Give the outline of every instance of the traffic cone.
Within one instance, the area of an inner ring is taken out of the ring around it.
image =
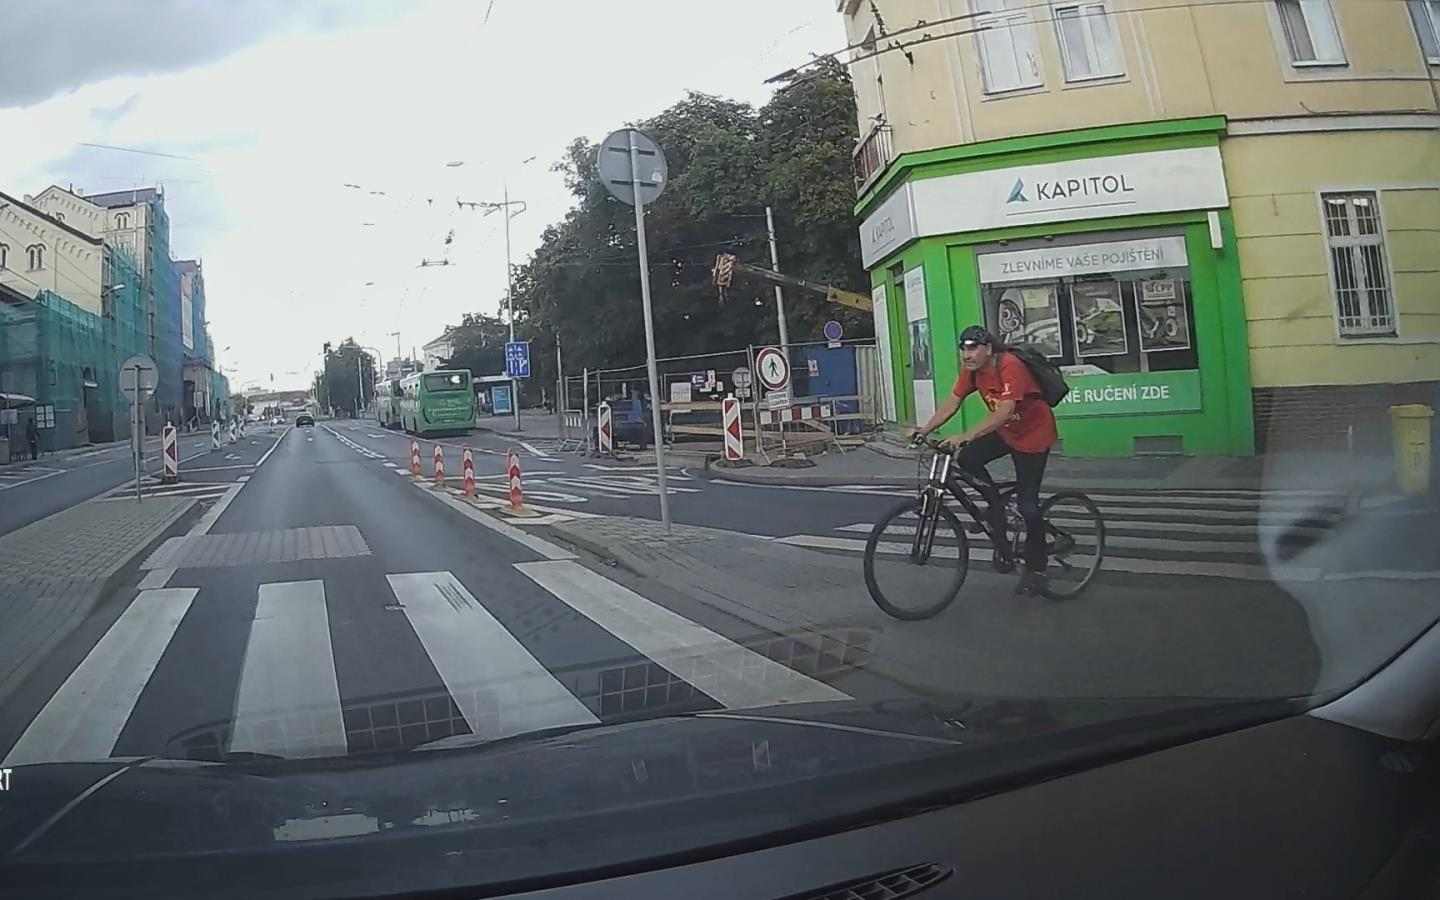
[[[519,455],[512,448],[507,455],[507,470],[509,482],[509,494],[510,506],[500,508],[509,515],[529,517],[539,515],[535,512],[524,506]]]
[[[411,451],[410,471],[413,476],[419,477],[422,475],[421,464],[420,449],[417,441],[412,440]]]
[[[467,447],[463,451],[462,457],[463,479],[463,492],[466,497],[474,497],[476,492],[473,458],[471,449]]]
[[[436,485],[443,486],[445,479],[443,450],[441,445],[437,443],[434,447],[433,455],[434,467],[434,478]]]

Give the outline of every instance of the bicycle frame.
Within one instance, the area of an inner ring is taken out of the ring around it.
[[[912,558],[919,563],[927,562],[931,554],[940,516],[939,509],[947,492],[984,531],[996,552],[1007,562],[1014,556],[1004,535],[996,532],[996,523],[962,490],[961,485],[970,487],[986,500],[992,510],[998,511],[1004,504],[1008,495],[1014,488],[1014,482],[998,483],[981,478],[956,465],[952,454],[937,452],[932,457],[929,475],[920,489],[921,517],[911,549]]]

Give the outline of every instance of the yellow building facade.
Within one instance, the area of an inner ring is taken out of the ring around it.
[[[1016,282],[1014,297],[1051,291],[1055,356],[1076,378],[1108,396],[1169,371],[1194,370],[1193,397],[1173,408],[1138,405],[1077,409],[1061,422],[1065,452],[1117,456],[1153,445],[1191,453],[1244,453],[1288,442],[1338,441],[1348,434],[1378,432],[1394,402],[1433,402],[1440,379],[1440,1],[1326,0],[1036,2],[1032,0],[841,0],[862,138],[856,149],[857,208],[873,288],[892,319],[876,326],[887,339],[896,421],[924,412],[952,371],[954,326],[996,315],[986,260],[1064,266],[1046,244],[1105,249],[1111,258],[1184,238],[1185,265],[1126,271],[1075,270],[1075,275]],[[1190,357],[1163,356],[1145,343],[1148,298],[1169,294],[1178,282],[1187,305],[1178,320]],[[1094,345],[1092,332],[1096,299],[1114,308],[1115,335]],[[1033,180],[1070,198],[1036,216]],[[923,272],[922,301],[906,292],[906,272]],[[990,217],[955,213],[965,205],[1004,208]],[[930,386],[907,365],[919,357]],[[916,356],[917,334],[933,343]]]

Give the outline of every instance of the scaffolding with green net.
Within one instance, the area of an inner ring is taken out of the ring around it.
[[[14,455],[31,419],[38,425],[41,451],[48,451],[129,438],[129,404],[118,388],[118,367],[125,358],[146,351],[146,315],[140,281],[131,261],[119,253],[107,253],[101,312],[92,312],[47,289],[29,297],[7,290],[0,301],[0,394],[6,397],[4,416],[0,420],[0,435],[10,439],[9,452]]]

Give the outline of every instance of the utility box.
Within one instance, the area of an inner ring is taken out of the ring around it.
[[[1432,445],[1431,421],[1434,416],[1434,410],[1422,404],[1404,404],[1390,407],[1392,426],[1396,476],[1401,492],[1407,495],[1422,495],[1428,492],[1431,469]]]

